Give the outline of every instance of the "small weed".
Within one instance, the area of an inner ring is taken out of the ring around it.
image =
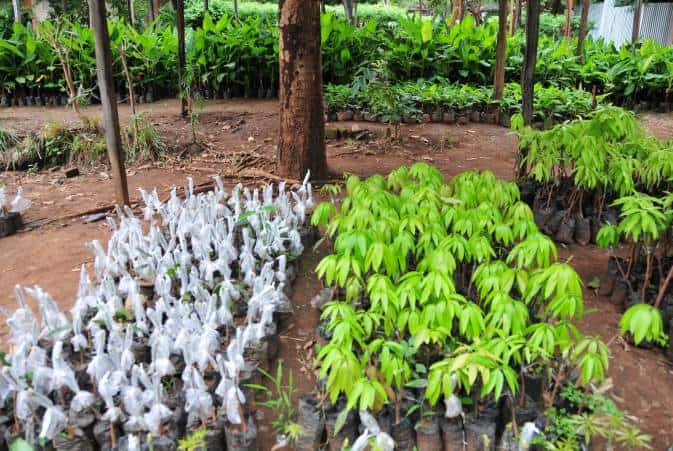
[[[273,430],[276,435],[284,435],[292,442],[296,441],[301,431],[299,426],[295,421],[296,414],[292,399],[294,395],[295,391],[292,372],[289,372],[287,386],[283,382],[283,362],[279,360],[275,375],[270,374],[262,369],[258,369],[263,376],[270,382],[273,388],[271,389],[263,385],[249,384],[248,387],[258,390],[266,395],[266,400],[262,402],[257,402],[258,405],[269,408],[273,411],[275,418],[271,424]]]
[[[181,440],[179,440],[178,447],[178,451],[196,451],[201,449],[205,449],[206,445],[205,440],[208,430],[204,428],[200,428]]]
[[[166,149],[166,145],[162,140],[152,122],[144,114],[140,113],[133,116],[130,123],[124,129],[123,137],[126,150],[126,159],[129,162],[146,161],[154,161],[161,158]]]

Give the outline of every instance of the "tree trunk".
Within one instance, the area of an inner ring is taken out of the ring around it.
[[[515,0],[510,0],[509,11],[509,35],[512,36],[514,35],[516,25],[515,20],[516,22],[515,15]]]
[[[134,0],[127,0],[127,4],[129,13],[129,17],[130,23],[132,27],[135,27],[135,19],[134,4]]]
[[[639,29],[640,25],[641,14],[642,6],[642,0],[636,0],[633,19],[632,32],[631,42],[635,44],[639,37],[640,31]]]
[[[21,21],[20,4],[20,0],[12,0],[14,19],[15,22],[20,23]]]
[[[505,63],[507,40],[507,0],[498,0],[498,6],[499,22],[497,39],[496,58],[496,65],[494,73],[494,91],[493,96],[494,100],[500,100],[503,98],[505,77]],[[498,111],[496,108],[496,115]]]
[[[515,22],[515,28],[520,28],[521,26],[522,0],[515,0],[515,19],[514,24]]]
[[[280,82],[280,131],[277,170],[279,175],[286,178],[301,179],[310,169],[313,179],[326,179],[325,133],[324,128],[323,91],[321,59],[320,0],[279,0],[280,18],[279,22],[280,34],[279,50]]]
[[[572,35],[572,20],[574,15],[573,4],[573,0],[567,0],[567,4],[565,16],[566,21],[565,28],[564,32],[567,39],[571,39]]]
[[[184,75],[186,65],[185,50],[185,34],[184,11],[184,0],[175,0],[176,10],[176,20],[178,40],[178,72],[179,90],[181,101],[181,114],[183,117],[187,117],[187,99],[185,94]]]
[[[209,7],[209,2],[208,0],[204,0],[204,15],[207,11],[208,13]]]
[[[238,20],[239,18],[238,1],[239,0],[235,0],[233,1],[234,13],[234,18]]]
[[[577,51],[577,55],[579,58],[580,63],[584,63],[584,50],[583,48],[585,39],[587,34],[588,24],[588,17],[589,11],[591,4],[591,0],[583,0],[582,12],[580,20],[578,39]]]
[[[538,44],[539,23],[540,9],[540,0],[527,0],[527,7],[526,34],[526,43],[523,68],[522,73],[522,112],[525,125],[531,125],[533,120],[533,108],[536,60]]]
[[[561,9],[561,0],[553,0],[550,9],[550,13],[554,15],[556,15],[560,13]]]
[[[105,0],[89,0],[90,16],[92,22],[95,41],[95,48],[98,85],[100,92],[101,103],[106,140],[113,181],[115,185],[116,200],[119,205],[129,205],[128,189],[124,164],[124,151],[122,145],[119,127],[119,122],[112,67],[112,60],[107,23],[105,4]]]
[[[156,17],[155,6],[154,0],[149,0],[148,5],[149,21],[152,22],[154,21]]]
[[[343,4],[346,17],[350,25],[354,25],[356,17],[355,16],[355,0],[342,0],[342,4]]]

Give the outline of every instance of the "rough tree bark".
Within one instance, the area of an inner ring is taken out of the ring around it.
[[[526,43],[522,73],[522,79],[521,83],[522,89],[522,112],[525,125],[531,125],[533,118],[533,107],[535,76],[535,69],[537,53],[539,28],[540,4],[540,0],[527,0]]]
[[[499,21],[496,52],[496,65],[494,73],[494,91],[493,96],[494,100],[499,100],[503,99],[505,78],[505,61],[507,42],[507,0],[498,0],[498,9]],[[499,116],[499,107],[495,107],[496,116]]]
[[[277,169],[280,176],[300,180],[310,170],[313,179],[326,179],[325,133],[322,89],[320,11],[320,0],[279,0],[280,17],[279,21],[280,35],[279,49],[280,83],[280,131]]]
[[[642,5],[643,4],[642,0],[636,0],[632,28],[632,33],[631,42],[634,43],[638,40],[640,32],[639,33]]]
[[[588,17],[589,11],[591,4],[591,0],[583,0],[582,11],[579,27],[578,42],[576,53],[579,58],[580,63],[584,63],[584,50],[583,48],[585,39],[587,34],[588,24]]]
[[[112,67],[112,60],[107,23],[105,4],[105,0],[89,0],[90,14],[94,32],[97,76],[100,93],[107,148],[115,190],[117,203],[121,205],[129,205],[128,189],[124,164],[124,151],[122,145],[119,126],[119,122]]]
[[[526,32],[526,43],[521,81],[522,91],[522,112],[524,124],[530,126],[533,120],[534,87],[535,83],[535,70],[538,42],[540,7],[540,0],[527,0],[527,7]],[[518,178],[523,177],[525,169],[523,162],[526,156],[526,151],[520,150],[517,156],[517,165],[516,169]]]

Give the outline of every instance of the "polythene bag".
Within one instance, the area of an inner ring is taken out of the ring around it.
[[[22,187],[18,187],[16,197],[12,201],[10,205],[10,212],[21,213],[29,208],[32,204],[32,202],[22,196],[23,192]]]

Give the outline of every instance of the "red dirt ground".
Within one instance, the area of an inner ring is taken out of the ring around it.
[[[13,288],[15,284],[28,285],[39,284],[66,308],[72,305],[77,285],[79,267],[93,260],[83,244],[92,239],[106,240],[110,232],[105,222],[86,224],[78,214],[113,202],[113,191],[106,168],[80,168],[83,176],[65,179],[60,171],[31,174],[20,172],[0,173],[0,180],[12,194],[17,186],[23,186],[25,196],[33,201],[33,207],[23,216],[29,227],[16,235],[0,240],[0,305],[14,309]],[[202,115],[199,133],[203,147],[190,148],[190,125],[179,117],[178,102],[168,100],[141,107],[150,117],[169,147],[168,158],[160,163],[134,165],[128,169],[130,189],[134,200],[138,200],[137,187],[157,188],[162,195],[174,185],[183,185],[190,175],[198,183],[208,182],[215,173],[223,175],[232,183],[252,181],[238,176],[251,174],[247,164],[273,173],[278,118],[276,102],[270,101],[220,101],[208,103]],[[491,170],[503,178],[512,179],[516,140],[505,128],[483,124],[452,125],[428,124],[401,127],[398,141],[385,140],[386,126],[368,123],[335,123],[326,126],[355,130],[356,135],[367,129],[372,133],[370,140],[328,139],[328,164],[333,175],[349,172],[362,176],[387,172],[402,164],[424,161],[437,165],[447,177],[468,169]],[[587,289],[585,293],[588,313],[580,328],[586,334],[600,335],[609,344],[612,355],[609,374],[614,384],[611,397],[634,418],[642,430],[653,436],[653,450],[663,450],[673,442],[673,368],[660,351],[632,348],[617,339],[619,314],[609,302]],[[302,258],[293,297],[296,314],[282,335],[280,357],[293,372],[299,394],[311,390],[313,381],[301,362],[308,358],[304,345],[313,339],[319,316],[308,304],[321,287],[312,271],[320,256],[310,253]],[[76,115],[59,109],[24,108],[0,111],[0,125],[23,133],[37,130],[49,120],[76,121]],[[605,270],[607,262],[606,254],[596,248],[571,246],[561,252],[563,259],[573,255],[572,263],[586,284]],[[648,114],[644,119],[646,125],[658,138],[673,138],[673,115]],[[268,424],[269,413],[260,409],[262,449],[270,449],[273,442]],[[130,113],[126,106],[120,106],[122,122],[128,121]],[[93,116],[100,114],[96,108],[88,108],[84,113]]]

